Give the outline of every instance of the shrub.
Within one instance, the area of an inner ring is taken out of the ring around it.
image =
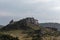
[[[0,35],[0,40],[19,40],[18,37],[11,37],[13,36],[2,34],[4,35]]]

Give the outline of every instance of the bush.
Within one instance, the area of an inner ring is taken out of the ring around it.
[[[19,40],[18,37],[11,37],[13,36],[2,34],[4,35],[0,35],[0,40]]]

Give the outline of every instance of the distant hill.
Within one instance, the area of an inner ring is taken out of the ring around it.
[[[5,27],[2,25],[0,25],[0,28]]]
[[[58,23],[40,23],[40,26],[47,27],[57,28],[60,32],[60,24]]]

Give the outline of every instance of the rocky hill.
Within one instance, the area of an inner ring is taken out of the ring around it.
[[[10,35],[14,37],[17,37],[21,40],[47,40],[45,39],[50,40],[54,40],[56,38],[58,40],[58,39],[60,36],[60,32],[55,28],[50,27],[46,27],[40,26],[39,22],[37,22],[39,21],[33,18],[29,17],[27,18],[25,18],[18,21],[15,21],[11,20],[9,24],[0,29],[0,33],[6,34]],[[59,38],[59,40],[60,40],[60,39]]]
[[[13,21],[12,19],[9,24],[2,28],[2,29],[6,30],[19,29],[27,30],[30,29],[35,29],[33,28],[39,29],[39,27],[38,23],[39,25],[38,20],[37,20],[33,18],[25,18],[18,21],[14,22]],[[32,27],[33,26],[35,27]],[[37,28],[37,26],[38,26],[38,27]]]

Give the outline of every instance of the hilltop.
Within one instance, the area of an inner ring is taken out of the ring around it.
[[[38,20],[37,20],[33,18],[25,18],[23,19],[22,19],[18,21],[13,22],[13,20],[11,20],[9,24],[2,28],[2,29],[7,30],[20,29],[25,30],[32,29],[33,28],[34,30],[35,26],[37,30],[38,27],[39,29],[39,26]],[[36,26],[38,26],[37,28]],[[33,26],[34,26],[34,27],[33,27]]]

